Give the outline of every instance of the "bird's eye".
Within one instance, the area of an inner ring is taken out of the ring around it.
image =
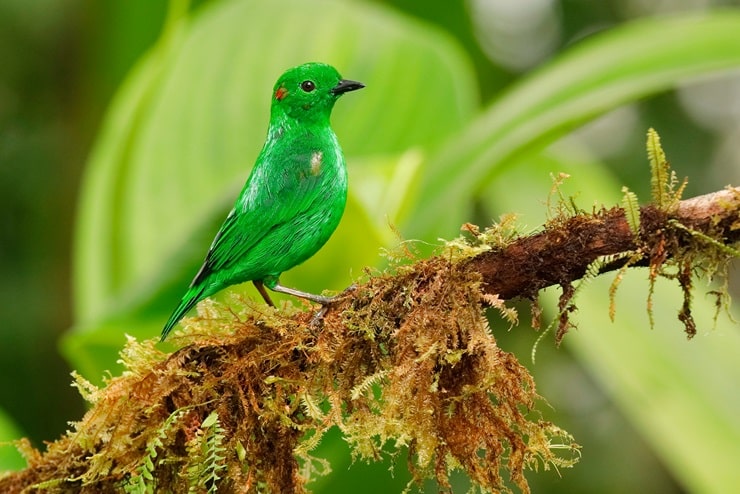
[[[312,81],[308,80],[301,82],[301,89],[305,91],[306,92],[312,92],[315,88],[315,83]]]

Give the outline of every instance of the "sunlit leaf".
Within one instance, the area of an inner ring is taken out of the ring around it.
[[[425,238],[450,237],[470,213],[471,201],[501,169],[519,155],[548,144],[580,124],[615,107],[676,86],[696,78],[740,66],[740,11],[729,11],[660,18],[647,18],[619,26],[580,42],[511,88],[437,155],[431,159],[421,176],[417,203],[408,217],[403,231],[411,236]]]
[[[19,439],[23,436],[18,428],[2,409],[0,409],[0,475],[3,471],[18,470],[24,467],[26,463],[11,441]]]
[[[458,130],[471,119],[477,104],[477,89],[465,54],[444,34],[390,10],[358,2],[243,0],[208,4],[185,21],[171,24],[153,50],[138,66],[115,99],[90,158],[82,190],[75,248],[75,334],[115,327],[120,339],[122,326],[135,335],[157,317],[164,320],[201,263],[208,245],[249,173],[266,134],[271,89],[278,76],[288,67],[315,59],[336,65],[345,77],[362,81],[367,88],[342,98],[334,110],[333,124],[350,166],[350,197],[343,221],[333,238],[316,257],[285,275],[284,282],[307,290],[341,290],[367,265],[378,263],[378,248],[394,238],[390,225],[396,222],[423,152]],[[87,346],[80,341],[66,341],[66,354],[77,361],[98,362],[96,357],[83,354]],[[371,199],[379,187],[386,191],[382,201]],[[84,341],[109,342],[108,336],[100,335]]]

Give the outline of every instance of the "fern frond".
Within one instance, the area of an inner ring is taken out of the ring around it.
[[[502,299],[497,295],[487,294],[483,294],[482,297],[485,302],[498,311],[502,318],[511,324],[512,327],[518,324],[518,311],[513,307],[508,307],[503,299]]]
[[[154,494],[156,485],[153,473],[155,469],[158,450],[164,448],[164,441],[174,428],[174,427],[191,407],[186,407],[174,411],[170,415],[162,424],[158,429],[153,439],[148,442],[146,446],[146,453],[141,464],[136,470],[136,474],[131,476],[126,483],[123,484],[123,490],[128,494]]]
[[[683,195],[685,189],[688,184],[688,178],[684,178],[678,188],[673,193],[674,198],[673,201],[672,210],[677,209]]]
[[[213,411],[202,422],[200,428],[193,438],[188,442],[187,447],[190,458],[190,464],[188,468],[189,488],[188,492],[196,493],[206,489],[209,494],[215,494],[218,490],[218,482],[221,478],[220,473],[225,467],[225,448],[223,444],[225,437],[224,430],[220,423],[217,411]]]
[[[363,395],[375,384],[379,382],[387,376],[388,371],[384,370],[371,375],[367,377],[359,384],[353,387],[350,395],[352,400],[356,400]]]
[[[660,137],[654,129],[650,128],[647,134],[647,152],[651,168],[651,188],[653,201],[660,210],[667,212],[674,212],[678,206],[688,181],[685,177],[680,184],[675,171],[671,170],[670,166],[660,142]]]
[[[647,295],[646,307],[648,318],[649,326],[651,330],[655,328],[655,322],[653,308],[653,298],[655,290],[656,281],[658,276],[658,269],[652,266],[650,267],[648,297]]]
[[[71,374],[73,378],[72,386],[77,388],[81,396],[84,400],[92,405],[96,404],[100,397],[100,389],[92,383],[84,378],[78,373],[73,370]]]
[[[313,458],[308,453],[318,447],[324,435],[325,429],[320,429],[318,428],[313,431],[313,435],[305,436],[294,450],[295,455],[302,458],[306,461],[309,461]],[[308,479],[312,477],[304,477]],[[328,471],[331,471],[330,467]]]
[[[667,192],[671,190],[670,179],[670,167],[660,142],[660,138],[657,132],[653,128],[649,128],[647,134],[647,153],[651,169],[651,189],[653,202],[663,211],[670,204],[670,198]]]
[[[708,244],[717,249],[722,253],[728,256],[735,257],[740,257],[740,250],[736,249],[731,246],[718,241],[701,232],[692,229],[684,225],[675,219],[668,220],[668,224],[687,233],[693,237]]]
[[[621,282],[628,269],[636,262],[640,260],[643,255],[641,251],[637,251],[632,253],[626,253],[621,256],[609,256],[609,263],[621,258],[628,258],[624,265],[618,270],[616,275],[609,288],[609,299],[610,303],[609,308],[609,316],[611,321],[614,322],[616,313],[616,293]]]
[[[303,392],[300,396],[301,401],[306,414],[309,417],[316,420],[323,421],[326,416],[319,405],[314,399],[308,392]]]
[[[640,212],[638,199],[636,195],[625,186],[623,186],[622,189],[623,195],[622,202],[622,206],[624,210],[626,219],[632,233],[636,236],[639,234],[640,224]]]

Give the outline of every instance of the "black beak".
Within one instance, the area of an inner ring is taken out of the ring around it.
[[[363,88],[365,85],[359,82],[350,80],[340,80],[336,86],[331,89],[332,94],[337,95],[337,96],[345,93]]]

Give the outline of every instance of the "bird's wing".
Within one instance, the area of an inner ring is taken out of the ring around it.
[[[295,155],[283,159],[280,167],[256,167],[250,176],[236,203],[219,230],[206,256],[204,263],[191,284],[195,286],[208,278],[211,273],[229,269],[244,261],[267,234],[283,227],[292,220],[308,211],[319,200],[322,193],[321,176],[315,176],[304,172],[311,159],[310,155]]]

